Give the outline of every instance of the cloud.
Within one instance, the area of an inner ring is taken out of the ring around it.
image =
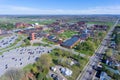
[[[17,6],[5,5],[0,5],[0,14],[120,14],[120,6],[119,5],[117,6],[118,5],[114,6],[110,6],[96,7],[85,9],[75,10],[71,10],[57,9],[51,10],[53,9],[47,9],[49,10],[45,9],[33,8],[21,6]]]

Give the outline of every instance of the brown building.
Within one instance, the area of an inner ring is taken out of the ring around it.
[[[30,33],[30,40],[35,40],[36,38],[36,33]]]
[[[15,26],[17,28],[28,27],[33,26],[30,24],[19,22],[20,23],[16,23]]]

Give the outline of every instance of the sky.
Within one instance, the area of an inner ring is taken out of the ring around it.
[[[36,15],[41,14],[68,14],[73,15],[78,14],[76,15],[83,14],[120,14],[120,0],[0,0],[0,14],[31,14],[29,15],[38,14]]]

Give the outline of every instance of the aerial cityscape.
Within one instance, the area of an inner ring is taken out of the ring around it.
[[[33,0],[0,0],[0,80],[120,80],[120,0]]]

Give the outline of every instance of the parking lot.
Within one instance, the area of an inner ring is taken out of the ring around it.
[[[11,35],[13,36],[4,37],[4,38],[0,40],[0,49],[5,48],[9,46],[15,42],[15,40],[19,37],[16,35]]]
[[[48,47],[38,46],[40,47],[34,46],[35,47],[32,46],[28,46],[30,47],[26,47],[20,48],[22,47],[14,49],[7,52],[4,52],[3,55],[0,55],[0,77],[2,75],[8,70],[12,68],[22,68],[31,63],[34,63],[39,56],[40,58],[41,53],[42,54],[51,52],[52,49]]]

